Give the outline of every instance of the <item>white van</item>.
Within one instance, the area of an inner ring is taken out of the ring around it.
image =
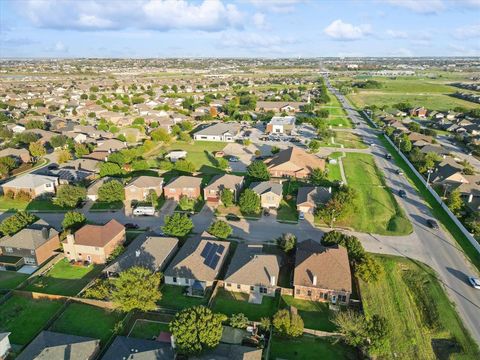
[[[155,208],[151,206],[139,206],[133,210],[133,215],[138,216],[151,216],[155,215]]]

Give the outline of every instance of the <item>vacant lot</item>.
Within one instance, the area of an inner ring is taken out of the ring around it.
[[[150,340],[155,338],[162,332],[169,332],[169,327],[168,323],[139,319],[135,323],[129,335],[131,337],[146,339]]]
[[[367,232],[376,234],[395,235],[404,235],[412,232],[412,226],[399,206],[389,188],[386,187],[383,175],[375,164],[372,156],[368,154],[352,153],[347,153],[345,158],[342,159],[347,180],[349,186],[356,190],[357,195],[355,201],[354,207],[352,211],[335,224],[337,225],[352,228],[358,231]]]
[[[15,295],[0,306],[0,332],[11,332],[10,339],[10,343],[18,345],[27,345],[45,325],[52,316],[59,310],[62,305],[61,301],[38,300],[34,300]]]
[[[71,303],[58,319],[53,323],[51,330],[63,333],[100,339],[103,343],[108,340],[113,333],[116,324],[122,320],[123,315],[118,312],[109,311],[98,307],[77,303]]]
[[[387,320],[390,330],[384,354],[378,354],[385,358],[420,359],[444,359],[455,358],[472,359],[480,357],[480,353],[477,346],[467,332],[457,314],[454,307],[447,297],[432,270],[425,265],[412,262],[404,258],[377,256],[384,269],[384,277],[377,282],[368,284],[361,282],[360,287],[364,309],[367,315],[379,314]]]
[[[275,335],[272,339],[270,354],[271,359],[306,360],[316,359],[329,360],[343,360],[356,359],[354,349],[341,343],[335,343],[334,339],[328,338],[317,338],[305,335],[301,337],[292,339],[286,339]]]
[[[220,288],[213,302],[212,309],[216,312],[222,313],[228,316],[238,313],[243,313],[251,320],[259,321],[263,317],[271,317],[276,312],[278,305],[278,297],[263,296],[262,304],[252,304],[248,302],[249,294],[230,292]]]
[[[171,309],[179,310],[190,307],[200,305],[206,305],[208,301],[208,295],[203,298],[191,297],[184,295],[185,287],[172,285],[163,285],[160,290],[162,295],[160,302],[158,303],[160,307],[163,307]]]
[[[336,326],[331,321],[332,314],[327,303],[323,303],[319,302],[296,299],[292,296],[282,295],[280,307],[292,306],[297,308],[299,315],[303,318],[305,328],[318,330],[332,332],[336,331]]]
[[[0,289],[13,289],[19,285],[25,280],[29,277],[29,275],[15,272],[13,271],[0,271]]]
[[[71,265],[67,259],[63,259],[56,264],[45,274],[36,278],[34,282],[26,287],[25,290],[30,291],[69,296],[77,295],[90,281],[98,275],[101,270],[101,267],[92,265],[88,266],[77,266]]]

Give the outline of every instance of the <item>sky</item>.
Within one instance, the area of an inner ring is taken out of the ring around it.
[[[278,58],[292,57],[425,56],[480,56],[480,0],[211,0],[0,0],[0,58],[63,58],[86,57],[117,58],[226,57],[255,57]]]

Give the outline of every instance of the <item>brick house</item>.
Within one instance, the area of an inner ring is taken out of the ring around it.
[[[126,239],[125,227],[117,221],[112,219],[106,225],[85,225],[73,234],[68,234],[63,244],[65,255],[69,260],[80,261],[84,261],[97,264],[104,264],[117,246],[123,244]]]
[[[338,246],[326,247],[312,240],[306,240],[297,245],[295,260],[294,279],[293,283],[294,287],[294,297],[300,299],[314,301],[348,304],[352,290],[352,281],[350,268],[347,251],[344,247]]]
[[[273,158],[265,162],[269,172],[272,177],[281,177],[304,178],[308,177],[313,169],[318,168],[324,171],[325,167],[325,160],[318,157],[312,154],[310,154],[296,147],[290,147],[274,155]]]
[[[234,201],[238,200],[238,195],[243,186],[244,182],[244,177],[235,175],[227,174],[220,175],[216,175],[204,189],[204,199],[211,205],[217,205],[221,203],[221,195],[223,190],[227,189],[233,192],[234,197]]]
[[[59,184],[57,177],[44,175],[34,174],[30,173],[25,175],[18,177],[2,185],[3,193],[12,193],[16,194],[21,191],[28,193],[32,199],[44,195],[54,195]]]
[[[142,201],[146,200],[147,196],[149,195],[150,191],[154,191],[157,195],[157,197],[161,195],[163,190],[163,178],[151,176],[141,176],[132,180],[125,188],[125,201]]]
[[[172,199],[179,202],[181,196],[186,196],[192,199],[196,199],[201,196],[201,192],[200,188],[202,180],[203,179],[195,177],[189,176],[179,176],[166,185],[164,187],[164,195],[166,199]]]

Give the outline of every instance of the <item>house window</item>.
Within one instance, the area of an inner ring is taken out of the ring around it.
[[[172,281],[175,283],[177,283],[177,278],[175,277],[173,277]]]
[[[239,284],[237,284],[237,289],[240,289],[241,287],[241,285]]]
[[[99,248],[97,247],[94,248],[96,249],[94,250],[99,251]]]
[[[26,264],[30,264],[32,265],[36,264],[36,262],[34,258],[25,257],[24,260]]]
[[[339,295],[339,301],[342,302],[346,302],[346,295]]]
[[[309,298],[312,294],[311,290],[308,290],[307,292],[307,296],[309,296]]]
[[[45,187],[48,188],[52,188],[53,186],[50,182],[49,184],[45,184]]]
[[[300,293],[300,289],[296,289],[296,294],[299,295]]]
[[[231,287],[231,283],[226,283],[227,288],[228,287]]]
[[[9,247],[5,247],[5,251],[11,253],[13,252],[13,248]]]
[[[69,255],[70,253],[68,250],[67,254]]]
[[[260,293],[267,293],[267,288],[263,287],[260,287]]]
[[[323,300],[328,300],[328,293],[324,293],[323,298],[325,299]]]
[[[250,286],[250,291],[254,291],[254,286]]]

